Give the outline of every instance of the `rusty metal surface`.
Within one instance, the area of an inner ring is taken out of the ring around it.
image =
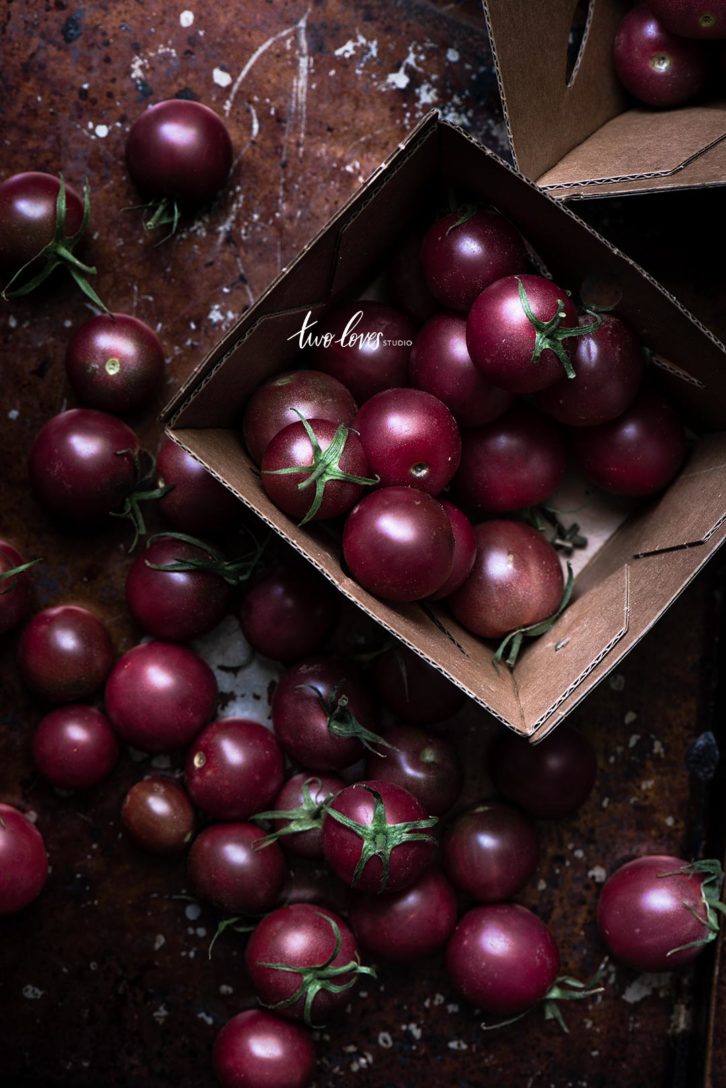
[[[26,169],[61,170],[72,184],[89,175],[93,189],[93,226],[86,253],[99,266],[98,290],[114,309],[136,314],[158,329],[169,357],[166,395],[432,104],[501,151],[503,129],[477,3],[411,0],[297,0],[221,5],[117,1],[84,4],[11,0],[1,16],[2,176]],[[14,667],[15,639],[0,645],[0,798],[35,812],[51,853],[52,875],[40,900],[24,914],[0,922],[0,1085],[4,1088],[212,1088],[209,1053],[217,1029],[249,1002],[238,941],[226,934],[211,963],[205,952],[216,917],[186,902],[183,862],[151,859],[131,846],[120,832],[118,813],[124,790],[148,768],[126,756],[108,784],[86,796],[59,797],[33,773],[29,737],[41,710],[22,689]],[[374,1088],[505,1085],[596,1087],[617,1081],[625,1087],[698,1084],[712,959],[707,952],[695,976],[646,977],[610,970],[604,998],[569,1010],[570,1039],[534,1015],[501,1033],[483,1033],[480,1016],[455,997],[438,959],[406,972],[387,969],[352,1002],[352,1015],[320,1037],[317,1085]],[[711,565],[605,686],[593,694],[575,716],[599,749],[600,774],[594,795],[576,819],[543,828],[540,871],[521,897],[553,925],[567,971],[585,978],[601,957],[592,917],[602,875],[635,851],[696,852],[707,827],[708,787],[686,771],[686,753],[697,736],[715,725],[723,559]],[[62,362],[68,330],[89,314],[81,298],[61,279],[30,300],[2,307],[2,535],[45,561],[36,578],[38,607],[65,601],[92,601],[108,621],[120,652],[136,637],[123,603],[127,534],[116,525],[85,538],[51,525],[27,493],[25,457],[39,424],[70,402]],[[122,166],[125,131],[144,104],[183,92],[201,98],[227,117],[237,155],[232,183],[207,214],[165,246],[155,248],[128,207],[139,200]],[[725,272],[693,240],[713,238],[717,194],[685,194],[577,207],[583,215],[644,262],[723,336]],[[476,715],[457,731],[473,766],[481,766],[491,726]],[[711,1064],[712,1085],[726,1084],[723,1048],[715,1047]],[[137,424],[150,446],[159,432],[151,409]],[[483,778],[468,785],[472,796],[485,787]]]

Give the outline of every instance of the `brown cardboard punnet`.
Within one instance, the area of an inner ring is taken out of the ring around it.
[[[723,541],[726,530],[726,348],[643,271],[584,224],[566,206],[556,202],[460,130],[439,121],[436,114],[430,114],[208,355],[164,413],[170,434],[337,585],[343,593],[436,666],[490,712],[518,732],[539,738],[555,726],[651,627]],[[589,536],[588,550],[579,558],[573,601],[548,634],[528,644],[513,672],[492,664],[492,647],[467,634],[439,605],[392,605],[376,600],[341,569],[339,540],[325,525],[300,528],[271,504],[240,441],[240,419],[247,397],[262,379],[297,362],[299,351],[295,336],[308,310],[314,318],[339,297],[355,298],[423,204],[451,185],[495,206],[516,223],[539,253],[546,256],[554,278],[569,289],[591,291],[598,286],[621,296],[617,310],[654,350],[659,379],[681,406],[698,435],[683,472],[662,497],[638,508],[592,495],[579,519]]]
[[[722,185],[726,182],[726,97],[666,111],[634,106],[617,79],[612,60],[612,44],[619,21],[631,4],[625,0],[590,0],[582,42],[569,81],[567,77],[568,41],[578,0],[482,0],[515,162],[522,172],[559,199]]]

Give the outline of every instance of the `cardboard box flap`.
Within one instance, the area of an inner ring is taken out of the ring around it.
[[[694,160],[726,139],[726,102],[710,103],[666,111],[629,109],[610,120],[538,178],[538,184],[545,188],[566,188],[570,186],[595,185],[605,182],[644,178],[666,177],[682,170]],[[726,162],[726,145],[722,149]],[[644,162],[649,168],[643,171]]]

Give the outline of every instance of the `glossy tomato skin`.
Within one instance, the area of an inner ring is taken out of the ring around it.
[[[186,763],[186,776],[187,788],[194,803],[209,817],[220,820],[243,820],[268,807],[282,786],[284,770],[283,757],[276,740],[269,730],[257,722],[242,718],[226,718],[212,722],[196,737],[189,750]]]
[[[446,487],[458,467],[461,451],[461,439],[455,419],[447,407],[440,400],[423,390],[396,388],[383,391],[368,399],[357,414],[353,426],[358,433],[371,475],[378,477],[382,486],[413,486],[434,495]]]
[[[164,354],[159,338],[149,326],[132,315],[117,313],[97,315],[76,329],[67,345],[65,360],[66,373],[75,394],[84,405],[118,414],[122,414],[151,407],[162,386],[164,375]]]
[[[241,606],[240,621],[244,636],[256,651],[275,660],[290,663],[316,653],[328,639],[338,621],[340,612],[340,599],[333,587],[312,568],[295,561],[276,563],[256,578],[248,587]]]
[[[697,96],[704,88],[708,75],[708,58],[701,43],[684,39],[668,32],[646,4],[640,4],[625,14],[616,33],[613,46],[613,58],[616,72],[625,89],[642,103],[653,107],[670,108],[681,105]]]
[[[41,428],[31,448],[29,460],[30,481],[35,497],[47,511],[76,522],[84,522],[97,519],[117,509],[132,489],[137,479],[137,460],[140,448],[138,437],[128,425],[110,414],[92,409],[81,408],[68,410],[53,417]]]
[[[0,636],[16,627],[25,619],[30,610],[32,602],[32,579],[28,571],[6,578],[1,576],[23,565],[25,561],[19,552],[7,541],[0,540]]]
[[[443,864],[447,875],[456,888],[482,903],[497,902],[510,899],[528,882],[537,867],[539,852],[536,833],[532,822],[522,813],[510,805],[495,801],[481,803],[458,816],[447,832],[443,844]]]
[[[313,367],[335,377],[347,387],[359,405],[381,390],[405,385],[411,347],[415,331],[414,325],[405,315],[385,304],[368,300],[342,304],[320,320],[311,331],[312,336],[321,337],[327,334],[332,341],[327,347],[323,344],[313,347],[309,358]]]
[[[466,581],[447,599],[448,606],[455,618],[470,632],[484,638],[499,638],[515,630],[544,620],[557,610],[564,592],[564,579],[557,553],[541,533],[522,522],[500,520],[482,523],[474,528],[477,538],[477,556],[471,573]]]
[[[176,854],[182,852],[192,840],[196,825],[196,817],[187,793],[177,781],[167,776],[151,775],[136,783],[126,794],[121,811],[121,820],[127,832],[136,844],[149,852],[161,854]]]
[[[424,237],[421,250],[421,263],[428,288],[443,306],[456,311],[467,311],[478,295],[497,279],[524,271],[528,262],[522,237],[513,225],[497,213],[481,209],[466,219],[461,211],[455,211],[437,220],[429,229]]]
[[[644,366],[643,348],[638,339],[626,323],[613,315],[603,314],[599,329],[576,339],[572,361],[577,376],[572,380],[566,377],[536,395],[535,400],[538,407],[562,424],[579,427],[596,425],[614,419],[625,411],[633,401],[640,387]],[[579,319],[581,324],[588,324],[592,319],[587,315]]]
[[[516,904],[491,904],[473,908],[463,916],[447,946],[446,967],[453,984],[469,1001],[487,1013],[502,1016],[513,1016],[523,1012],[543,999],[557,978],[560,964],[559,952],[549,928],[528,909]]]
[[[431,594],[430,600],[438,600],[447,597],[465,581],[471,571],[475,560],[477,547],[473,525],[469,519],[457,506],[446,500],[441,500],[441,505],[448,516],[454,540],[454,549],[452,563],[449,575],[445,581],[435,593]]]
[[[523,405],[516,405],[493,422],[464,432],[461,463],[452,485],[464,505],[485,513],[502,514],[536,505],[547,499],[562,481],[567,465],[565,441],[559,429],[546,417]]]
[[[577,310],[563,289],[542,276],[528,275],[508,276],[495,282],[476,298],[467,317],[467,345],[472,361],[489,382],[514,394],[533,393],[557,382],[563,376],[563,366],[550,348],[544,349],[537,363],[532,361],[536,338],[535,328],[526,315],[519,297],[518,281],[522,282],[535,317],[542,321],[550,321],[561,308],[565,313],[560,328],[575,328],[578,324]],[[571,356],[574,349],[573,338],[564,341],[566,351]]]
[[[489,764],[491,776],[498,793],[537,819],[562,819],[572,814],[586,801],[592,790],[597,772],[597,761],[594,749],[584,734],[565,722],[538,744],[534,745],[506,730],[501,730],[490,749]]]
[[[644,387],[626,412],[616,420],[591,428],[579,428],[571,433],[571,444],[576,459],[588,479],[599,488],[617,495],[633,497],[644,497],[659,492],[669,484],[679,471],[686,455],[686,439],[683,424],[670,404],[650,389]]]
[[[685,874],[676,872],[689,864],[681,858],[665,855],[649,855],[630,861],[615,871],[603,886],[598,903],[597,922],[603,940],[615,959],[639,971],[662,972],[674,969],[690,962],[703,950],[703,944],[686,949],[680,946],[705,940],[709,935],[709,930],[702,920],[705,913],[701,892],[703,874]]]
[[[415,653],[402,644],[396,644],[377,656],[373,664],[373,681],[379,696],[388,708],[399,718],[414,725],[425,726],[446,720],[459,711],[466,701],[466,696],[460,689]]]
[[[265,491],[279,509],[299,521],[308,514],[315,496],[315,484],[299,489],[310,477],[310,472],[303,469],[314,466],[314,452],[312,443],[302,422],[298,421],[279,431],[267,446],[261,461],[261,481]],[[340,516],[350,510],[365,491],[365,485],[350,481],[330,480],[325,484],[322,502],[319,509],[310,520],[324,520]],[[338,464],[342,472],[363,478],[369,477],[368,462],[357,432],[349,429]],[[313,418],[308,423],[315,435],[322,451],[328,450],[338,429],[338,424]],[[276,474],[287,467],[299,467],[302,471],[290,474]]]
[[[418,799],[427,815],[441,816],[448,811],[458,798],[463,781],[463,770],[455,748],[445,737],[433,736],[414,726],[397,724],[385,731],[385,739],[392,748],[381,748],[380,754],[368,753],[366,764],[366,778],[394,783],[402,787]]]
[[[726,39],[726,0],[649,0],[648,7],[670,33],[684,38],[705,39]]]
[[[335,949],[336,936],[332,921],[340,932],[340,948],[330,962],[333,967],[359,962],[359,953],[354,935],[343,919],[332,911],[317,905],[297,903],[273,911],[260,922],[249,938],[245,953],[245,965],[252,985],[260,1001],[270,1007],[292,996],[301,984],[299,971],[285,971],[262,965],[266,963],[282,963],[294,968],[323,965],[330,959]],[[335,993],[321,989],[312,1001],[311,1020],[315,1025],[325,1023],[331,1015],[341,1011],[351,1000],[351,990]],[[275,1010],[282,1016],[300,1020],[304,1014],[304,1003],[302,998],[292,1004]],[[336,984],[345,984],[354,976],[345,972],[335,979]]]
[[[118,759],[119,744],[108,720],[97,708],[81,705],[70,705],[54,710],[42,719],[33,736],[33,760],[40,773],[55,787],[67,790],[89,789],[99,784],[111,773]]]
[[[114,653],[112,642],[104,625],[92,612],[78,605],[63,605],[43,610],[32,618],[23,629],[18,648],[18,663],[23,680],[36,696],[51,703],[75,702],[91,696],[103,685],[113,665]]]
[[[401,602],[418,600],[437,591],[451,572],[454,550],[454,540],[449,519],[442,507],[433,497],[415,488],[397,486],[379,489],[365,496],[351,512],[346,521],[343,533],[343,555],[352,575],[366,590],[385,600]]]
[[[40,894],[48,875],[48,862],[43,838],[35,826],[20,812],[8,804],[0,803],[0,915],[15,913],[29,905]]]
[[[440,313],[431,317],[416,336],[411,352],[409,374],[412,385],[435,396],[447,406],[461,427],[470,427],[487,423],[501,415],[511,404],[512,394],[489,383],[471,361],[466,341],[466,318],[458,314]]]
[[[214,823],[203,829],[193,842],[188,858],[188,872],[192,884],[201,898],[228,912],[257,915],[269,910],[274,906],[284,885],[287,867],[282,851],[275,842],[262,846],[265,833],[258,826],[245,822]]]
[[[304,791],[305,787],[313,804],[321,806],[345,787],[344,781],[333,774],[322,772],[311,774],[308,770],[291,776],[285,783],[275,799],[273,810],[284,811],[292,811],[302,807],[305,801]],[[299,856],[313,860],[323,859],[322,828],[312,828],[306,831],[284,834],[280,840],[285,849]],[[290,820],[273,820],[271,821],[272,831],[278,831],[289,826]]]
[[[0,184],[0,268],[5,276],[9,277],[34,258],[54,239],[56,227],[56,205],[60,184],[58,177],[45,173],[32,171],[13,175]],[[65,237],[69,238],[78,232],[82,224],[83,214],[83,202],[74,189],[65,184],[66,206]]]
[[[215,1041],[212,1058],[214,1071],[221,1088],[308,1088],[312,1081],[315,1063],[315,1053],[309,1033],[301,1026],[261,1009],[248,1009],[229,1020],[220,1031]]]
[[[200,463],[171,439],[167,439],[160,446],[156,461],[158,483],[172,488],[159,500],[159,508],[167,522],[176,530],[195,536],[209,534],[218,534],[233,528],[240,521],[241,507],[239,500]]]
[[[217,114],[207,106],[193,100],[171,99],[150,107],[135,120],[128,134],[126,146],[126,161],[131,176],[141,190],[153,196],[168,197],[188,205],[196,205],[211,199],[226,183],[232,164],[232,146],[226,127]]]
[[[357,406],[350,391],[333,376],[319,371],[303,369],[283,372],[266,381],[255,390],[246,405],[243,418],[243,435],[245,444],[254,462],[259,465],[268,445],[279,431],[300,419],[298,412],[306,419],[326,420],[331,423],[349,425],[355,416]]]
[[[358,891],[378,894],[400,891],[414,883],[433,858],[433,845],[431,841],[405,841],[393,847],[390,854],[388,879],[386,880],[382,860],[376,856],[370,858],[356,879],[355,871],[362,853],[363,842],[356,832],[337,821],[330,813],[334,810],[362,825],[370,825],[374,814],[375,800],[371,788],[380,795],[388,825],[423,820],[427,815],[422,804],[407,790],[396,784],[379,780],[365,780],[346,787],[333,801],[323,823],[323,848],[326,861],[335,874],[347,884]]]
[[[187,745],[214,714],[217,697],[217,685],[212,670],[198,655],[188,648],[168,642],[152,641],[132,648],[118,660],[107,682],[105,697],[106,709],[113,726],[125,742],[147,752],[165,752]]]
[[[126,582],[126,602],[132,616],[143,629],[158,639],[185,642],[195,639],[217,626],[227,613],[232,589],[221,576],[211,571],[196,569],[177,571],[156,570],[153,566],[166,566],[181,562],[208,560],[212,557],[204,548],[169,537],[162,536],[149,542],[144,550],[136,557],[129,570]]]
[[[321,771],[340,770],[353,764],[364,755],[364,747],[356,736],[338,736],[328,723],[331,713],[341,698],[347,700],[346,710],[367,730],[376,733],[380,732],[380,714],[359,669],[353,662],[337,657],[314,657],[305,659],[288,669],[280,678],[271,699],[271,717],[276,736],[289,757],[309,770]]]
[[[350,919],[353,929],[362,945],[374,955],[396,963],[415,963],[435,952],[446,943],[456,926],[457,914],[456,896],[450,883],[439,869],[430,866],[412,886],[398,893],[383,896],[351,894]]]

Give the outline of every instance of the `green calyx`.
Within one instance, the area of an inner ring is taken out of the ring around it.
[[[151,213],[143,224],[145,230],[150,232],[164,226],[170,226],[169,230],[155,245],[160,246],[176,233],[181,217],[181,211],[176,200],[168,197],[163,197],[158,199],[124,208],[124,211],[133,211],[137,210],[150,211]]]
[[[90,219],[91,204],[89,182],[84,178],[83,195],[83,213],[81,225],[76,233],[70,236],[66,236],[67,203],[64,179],[62,173],[59,177],[59,187],[56,203],[56,216],[54,237],[39,253],[17,270],[2,291],[2,299],[7,300],[27,296],[47,279],[55,269],[61,266],[66,267],[69,273],[84,294],[107,315],[111,313],[88,281],[87,276],[96,274],[96,268],[83,263],[75,256],[74,249],[87,229]],[[43,264],[37,272],[19,286],[12,287],[31,266],[42,260]]]
[[[391,744],[378,734],[366,728],[355,716],[350,709],[348,696],[344,694],[338,695],[341,684],[337,684],[327,698],[313,685],[299,685],[299,691],[307,688],[316,694],[321,707],[327,716],[327,729],[333,736],[343,739],[355,738],[368,750],[379,756],[385,756],[385,753],[380,751],[380,747],[393,748]]]
[[[535,330],[535,344],[531,360],[534,365],[538,364],[545,349],[553,351],[562,365],[568,379],[574,379],[576,375],[572,362],[564,344],[565,340],[594,332],[601,325],[601,319],[594,313],[595,321],[587,325],[579,325],[574,327],[562,326],[562,321],[567,317],[564,299],[558,299],[554,315],[546,321],[539,319],[533,312],[524,286],[520,277],[516,277],[520,302],[525,315]]]
[[[525,637],[530,638],[538,637],[549,631],[568,605],[572,596],[574,581],[572,567],[568,562],[567,567],[567,579],[561,600],[555,612],[545,619],[531,625],[516,629],[505,636],[500,643],[492,659],[495,667],[504,662],[508,667],[513,668],[518,658]]]
[[[379,482],[379,477],[369,478],[344,472],[340,467],[340,461],[345,448],[350,429],[343,424],[339,425],[329,446],[324,452],[309,422],[300,412],[296,410],[312,446],[313,460],[309,466],[292,466],[280,469],[262,471],[267,475],[302,475],[306,476],[297,486],[301,491],[314,486],[314,496],[307,512],[299,524],[303,525],[315,518],[322,504],[327,484],[333,481],[341,481],[367,486],[373,486]]]
[[[278,829],[270,833],[256,843],[254,849],[261,849],[283,836],[321,829],[330,799],[327,795],[324,801],[318,801],[312,791],[318,792],[322,784],[320,778],[310,776],[302,785],[302,804],[295,809],[266,811],[255,814],[252,819],[256,821],[285,821]]]
[[[706,936],[670,950],[668,956],[689,949],[702,947],[716,939],[719,931],[719,915],[726,915],[726,905],[722,900],[724,881],[724,873],[720,862],[716,859],[702,859],[672,872],[657,874],[662,878],[678,875],[704,875],[701,884],[701,895],[703,907],[703,916],[690,904],[684,901],[683,906],[707,929]]]
[[[572,555],[575,549],[585,548],[588,542],[587,538],[581,533],[579,524],[574,522],[567,526],[560,520],[560,511],[545,505],[540,505],[524,509],[520,514],[522,520],[537,530],[546,534],[549,541],[555,549],[568,556]]]
[[[235,916],[223,920],[218,923],[216,930],[208,947],[208,959],[211,960],[214,947],[218,939],[226,930],[230,929],[234,932],[241,934],[247,934],[253,931],[258,923],[257,921],[252,922],[246,921],[242,916]]]
[[[472,219],[479,209],[479,206],[475,204],[465,204],[451,209],[451,214],[457,214],[458,219],[447,228],[446,233],[447,237],[455,230],[464,225]]]
[[[38,563],[43,562],[42,558],[35,559],[24,563],[4,572],[0,573],[0,596],[12,591],[15,585],[15,579],[33,567]]]
[[[600,984],[604,971],[604,962],[595,974],[585,982],[569,976],[559,976],[539,1003],[542,1007],[545,1020],[554,1020],[566,1034],[570,1033],[563,1016],[560,1006],[561,1001],[583,1000],[590,998],[604,991],[604,987]],[[496,1030],[521,1020],[531,1012],[536,1005],[520,1014],[493,1024],[481,1023],[482,1030]]]
[[[384,892],[388,886],[391,854],[398,846],[419,841],[435,844],[435,838],[426,831],[438,822],[437,817],[429,817],[419,820],[396,823],[388,823],[384,803],[378,791],[366,784],[359,787],[366,790],[374,797],[374,811],[370,824],[361,824],[331,806],[328,810],[327,815],[355,833],[362,841],[361,851],[350,886],[355,887],[369,861],[377,857],[381,862],[383,872],[379,892]]]
[[[303,1000],[303,1017],[306,1024],[311,1027],[323,1027],[314,1023],[312,1018],[314,1002],[319,992],[342,993],[352,988],[361,974],[376,978],[375,968],[362,965],[357,957],[346,964],[334,966],[334,962],[340,951],[342,941],[339,927],[334,919],[320,910],[319,915],[330,924],[335,939],[333,949],[328,957],[322,964],[297,967],[282,963],[258,961],[258,966],[300,975],[300,982],[296,990],[288,997],[266,1007],[274,1010],[292,1006]],[[344,982],[336,982],[340,977],[348,974],[354,976]]]
[[[136,480],[133,488],[125,498],[119,510],[111,512],[111,516],[128,519],[134,528],[134,536],[128,552],[132,552],[136,547],[140,538],[146,535],[146,523],[140,504],[142,502],[158,500],[170,490],[172,485],[159,484],[156,480],[156,465],[154,456],[142,449],[138,454],[133,454],[136,473]],[[118,456],[125,456],[133,451],[127,450],[116,451]]]
[[[155,534],[148,539],[147,547],[157,540],[170,539],[193,546],[203,553],[198,557],[177,558],[172,563],[160,564],[145,561],[147,566],[151,569],[167,572],[201,571],[214,574],[220,577],[231,586],[237,586],[246,582],[257,568],[269,538],[265,537],[261,542],[257,541],[250,532],[252,547],[248,553],[228,561],[220,551],[207,543],[187,534],[169,531]]]

